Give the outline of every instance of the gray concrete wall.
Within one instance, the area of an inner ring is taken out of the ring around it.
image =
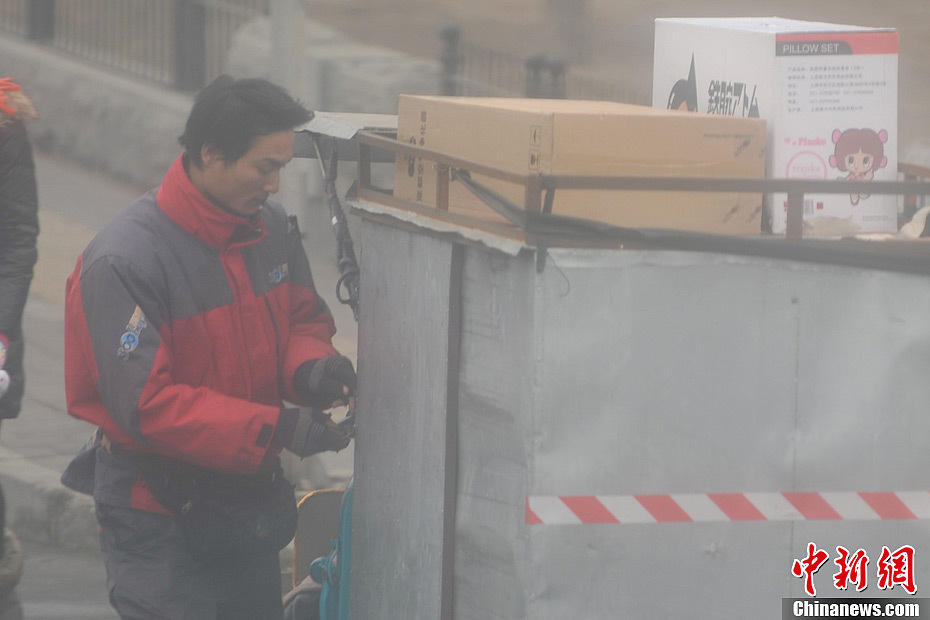
[[[191,96],[142,81],[124,77],[72,59],[52,49],[4,34],[0,38],[0,73],[13,76],[35,102],[41,118],[29,127],[30,137],[38,147],[48,152],[77,160],[144,187],[159,183],[167,167],[180,152],[177,138],[180,134],[192,101]]]
[[[316,110],[396,114],[398,97],[402,93],[437,94],[440,83],[439,63],[410,57],[395,51],[354,41],[335,29],[308,19],[304,24],[303,92],[298,95],[308,107]],[[271,19],[261,18],[248,23],[237,32],[227,58],[226,71],[236,77],[276,75],[276,69],[270,57]]]

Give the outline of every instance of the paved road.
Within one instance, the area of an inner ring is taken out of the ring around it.
[[[24,543],[25,561],[24,577],[18,588],[18,594],[23,605],[24,615],[28,620],[115,620],[119,617],[110,606],[107,597],[103,564],[98,555],[88,551],[67,551],[25,539]]]
[[[92,426],[68,416],[65,410],[62,356],[64,282],[73,267],[75,259],[95,233],[112,216],[146,189],[129,185],[72,162],[36,152],[40,207],[39,259],[25,316],[27,392],[20,418],[3,423],[0,435],[0,468],[26,465],[53,482],[90,434]],[[50,546],[42,530],[32,531],[30,521],[21,512],[9,515],[26,549],[26,569],[19,590],[27,618],[34,620],[61,618],[108,620],[117,617],[109,610],[102,562],[92,540],[80,542],[78,550],[69,550],[75,541],[61,541],[64,545]],[[338,483],[351,472],[353,461],[352,450],[319,460],[291,461],[289,465],[294,482],[303,481],[303,487],[328,479]],[[329,291],[334,290],[337,273],[330,257],[311,257],[315,278],[324,296],[338,306]],[[347,308],[333,308],[340,331],[337,346],[354,359],[356,326]]]

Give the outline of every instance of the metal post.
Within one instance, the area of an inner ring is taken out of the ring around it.
[[[459,91],[457,79],[462,62],[462,57],[460,49],[461,29],[457,24],[449,24],[441,29],[440,34],[442,41],[443,50],[440,58],[442,67],[441,86],[442,95],[451,96],[458,95]]]
[[[175,60],[175,86],[182,90],[198,90],[206,84],[206,59],[205,38],[206,18],[204,6],[197,0],[175,0],[174,42]]]
[[[538,174],[527,177],[524,198],[524,209],[528,212],[540,212],[543,204],[542,197],[542,177]],[[547,192],[547,197],[554,194]],[[549,205],[550,210],[551,212],[551,205]]]
[[[51,41],[54,37],[55,15],[55,0],[29,0],[26,2],[27,18],[27,36],[30,40],[39,41]]]
[[[443,487],[442,538],[440,586],[440,620],[452,620],[454,616],[454,597],[457,498],[459,470],[459,402],[461,369],[461,355],[463,332],[463,293],[465,246],[453,243],[450,259],[448,313],[447,317],[448,333],[447,349],[448,353],[446,384],[445,431],[444,435],[445,445]]]
[[[803,193],[797,192],[789,192],[787,196],[786,239],[795,240],[801,240],[803,233]]]
[[[436,209],[442,211],[449,211],[450,179],[449,168],[446,166],[436,165]]]
[[[269,64],[270,79],[285,89],[295,98],[312,110],[325,109],[327,101],[325,89],[325,79],[316,83],[308,83],[305,66],[306,23],[305,4],[304,0],[271,0],[269,4],[271,28],[269,46],[271,57]],[[326,193],[324,179],[308,165],[300,164],[296,166],[289,166],[288,171],[281,176],[279,199],[286,204],[303,205],[299,214],[304,230],[323,230],[329,227],[326,205],[319,202],[319,196]],[[328,245],[330,238],[314,239]]]
[[[544,53],[537,53],[528,57],[525,62],[526,74],[525,96],[528,98],[541,98],[545,96],[545,90],[542,80],[542,74],[548,65],[548,59]]]
[[[898,228],[900,229],[902,225],[910,221],[914,216],[917,210],[918,196],[911,194],[904,196],[903,203],[903,212],[898,223]],[[907,181],[916,181],[918,180],[916,176],[912,174],[905,174],[903,178]]]
[[[564,61],[556,59],[550,61],[549,66],[550,81],[549,88],[549,97],[556,99],[564,99],[566,96],[566,70]]]
[[[303,98],[304,93],[296,88],[298,66],[301,60],[298,51],[298,46],[302,50],[302,41],[297,40],[298,29],[302,31],[303,17],[296,0],[272,0],[270,4],[271,10],[271,39],[270,44],[272,63],[271,69],[273,81],[290,91],[293,96]]]

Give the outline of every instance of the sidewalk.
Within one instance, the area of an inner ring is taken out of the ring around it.
[[[39,259],[24,317],[27,389],[20,418],[3,422],[0,434],[0,479],[6,498],[8,523],[21,536],[64,548],[97,549],[98,545],[92,498],[68,490],[59,483],[60,473],[93,431],[92,426],[66,414],[63,369],[63,292],[65,279],[73,267],[74,260],[99,227],[143,191],[76,164],[36,152],[40,205]],[[303,460],[285,457],[285,466],[299,490],[345,484],[353,468],[352,446],[342,452]],[[336,302],[334,292],[338,275],[333,256],[311,255],[310,259],[317,287],[332,308],[339,331],[335,340],[338,348],[354,360],[356,349],[356,326],[350,309]]]

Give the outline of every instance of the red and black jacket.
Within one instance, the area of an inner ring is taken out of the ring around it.
[[[252,473],[281,450],[273,440],[285,400],[301,404],[300,390],[295,391],[294,376],[300,364],[337,353],[330,342],[336,326],[324,302],[317,296],[296,225],[279,204],[269,201],[253,221],[216,207],[193,186],[179,157],[158,189],[148,192],[111,221],[85,249],[67,283],[65,327],[65,376],[68,412],[101,428],[108,439],[122,449],[162,455],[226,473]],[[98,457],[94,483],[96,501],[162,512],[136,471],[114,461],[102,466]]]

